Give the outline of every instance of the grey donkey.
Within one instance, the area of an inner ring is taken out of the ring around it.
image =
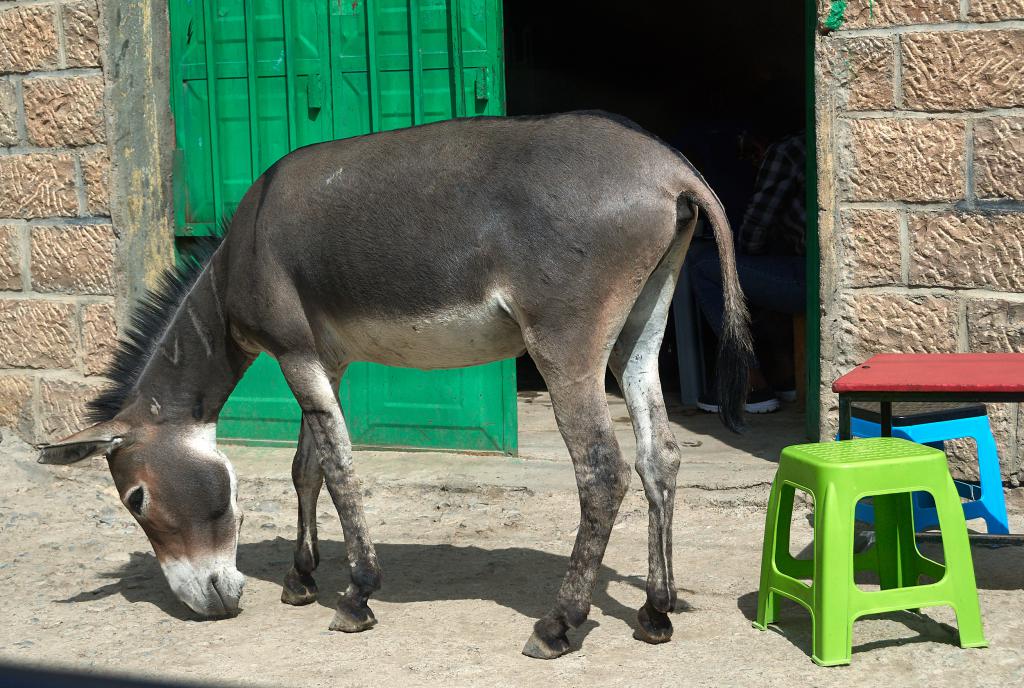
[[[670,640],[676,592],[672,568],[672,519],[680,449],[669,425],[659,380],[658,355],[676,282],[700,210],[706,212],[717,239],[724,280],[726,322],[720,350],[719,394],[724,422],[739,428],[750,350],[747,313],[737,280],[731,232],[720,201],[687,159],[631,122],[604,113],[580,112],[540,117],[460,119],[303,147],[280,159],[250,186],[221,240],[169,273],[138,307],[108,375],[113,384],[90,405],[92,426],[41,450],[40,462],[64,464],[104,453],[121,499],[146,532],[172,590],[192,610],[207,617],[237,613],[244,580],[234,564],[241,521],[234,471],[214,442],[218,413],[247,367],[261,351],[276,358],[303,414],[292,474],[298,497],[298,533],[293,566],[284,578],[283,602],[299,606],[317,598],[313,573],[318,564],[316,501],[325,482],[342,523],[351,577],[329,628],[354,633],[376,625],[367,600],[381,585],[381,570],[366,524],[350,443],[336,388],[348,364],[359,361],[425,369],[470,366],[530,353],[547,385],[558,426],[571,455],[579,492],[581,518],[568,569],[551,610],[538,621],[522,652],[532,657],[553,658],[568,652],[567,631],[587,619],[595,578],[631,474],[614,434],[603,385],[606,366],[619,378],[637,439],[636,467],[649,502],[649,576],[635,636],[652,644]]]

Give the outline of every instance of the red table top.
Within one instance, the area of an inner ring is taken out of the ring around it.
[[[884,354],[876,355],[835,381],[831,387],[835,393],[869,392],[924,392],[947,393],[1024,393],[1024,353],[967,353],[963,354]]]

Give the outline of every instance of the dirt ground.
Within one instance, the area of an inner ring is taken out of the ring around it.
[[[953,614],[946,608],[875,616],[855,624],[853,665],[825,670],[811,663],[809,616],[795,605],[784,606],[778,628],[763,634],[753,628],[765,498],[777,448],[794,439],[799,419],[759,420],[743,440],[724,439],[711,419],[681,419],[676,432],[688,447],[676,512],[674,557],[680,596],[692,609],[673,616],[676,632],[672,643],[652,647],[631,639],[635,610],[643,603],[646,571],[647,507],[636,477],[612,536],[589,621],[570,635],[574,651],[552,662],[529,659],[519,653],[535,619],[547,610],[566,567],[579,514],[570,471],[542,398],[524,410],[524,458],[361,452],[355,458],[365,483],[365,504],[386,582],[371,604],[380,624],[366,634],[344,635],[326,630],[345,567],[340,525],[325,494],[319,506],[322,562],[317,575],[322,600],[303,608],[280,604],[280,580],[290,565],[296,505],[285,450],[226,448],[236,463],[245,518],[237,564],[248,579],[238,618],[198,621],[169,591],[144,535],[119,502],[102,460],[64,469],[37,465],[29,448],[8,436],[0,447],[0,662],[203,683],[264,686],[446,685],[643,686],[814,685],[1022,685],[1024,681],[1024,547],[973,550],[989,649],[964,651],[956,645]],[[1024,530],[1020,495],[1010,494],[1015,530]],[[623,442],[629,452],[629,428],[618,409]]]

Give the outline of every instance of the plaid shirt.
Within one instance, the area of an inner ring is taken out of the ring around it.
[[[770,253],[779,254],[805,255],[806,210],[805,199],[805,167],[806,153],[805,134],[801,132],[769,147],[757,176],[754,193],[746,210],[737,238],[737,246],[740,253],[754,255]]]

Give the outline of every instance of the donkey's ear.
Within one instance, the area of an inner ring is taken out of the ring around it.
[[[49,464],[66,465],[80,461],[88,457],[101,453],[107,454],[123,442],[128,429],[125,424],[114,422],[104,422],[90,427],[52,444],[36,445],[39,452],[38,463]]]

